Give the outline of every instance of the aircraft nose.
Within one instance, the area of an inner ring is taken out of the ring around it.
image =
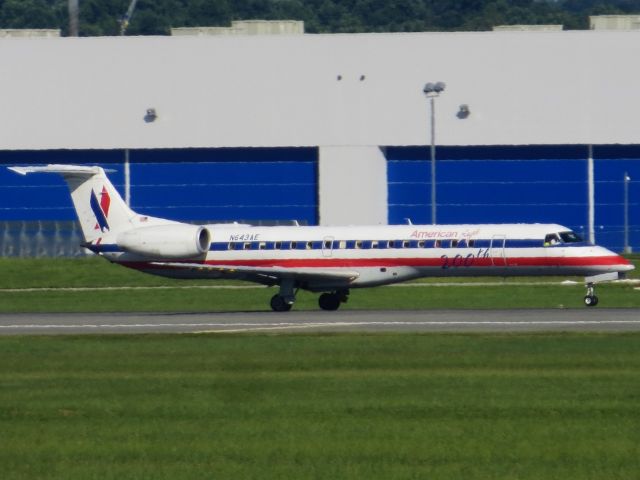
[[[630,261],[619,254],[601,246],[594,246],[592,254],[599,258],[598,262],[603,266],[606,266],[608,271],[613,272],[627,272],[635,269],[635,266]]]
[[[622,260],[627,262],[627,264],[623,265],[620,266],[620,270],[618,271],[627,272],[635,269],[635,266],[622,257],[620,257]]]
[[[610,251],[608,252],[614,257],[615,261],[615,267],[617,271],[622,272],[627,272],[635,269],[635,266],[627,259],[620,255]]]

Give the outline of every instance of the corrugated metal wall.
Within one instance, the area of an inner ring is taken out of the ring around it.
[[[132,185],[132,208],[150,215],[181,220],[236,221],[261,222],[284,222],[296,220],[303,224],[318,224],[317,173],[317,148],[279,148],[274,149],[219,149],[215,150],[137,151],[130,153]]]
[[[254,223],[286,223],[293,220],[312,225],[318,223],[318,150],[314,148],[285,148],[235,149],[135,150],[130,151],[132,207],[141,213],[184,221],[246,221]],[[587,146],[506,147],[441,147],[437,148],[438,223],[488,223],[525,222],[560,223],[585,235],[587,227]],[[123,171],[124,151],[84,151],[20,152],[0,152],[0,220],[3,226],[2,241],[11,247],[3,254],[15,254],[34,228],[56,222],[76,219],[64,181],[55,176],[39,175],[26,179],[6,170],[6,165],[58,163],[98,164],[116,171],[109,174],[116,187],[123,193],[124,175]],[[640,146],[595,146],[596,242],[618,251],[623,250],[623,176],[626,171],[632,179],[629,185],[630,244],[636,252],[640,249]],[[388,186],[388,219],[391,224],[404,223],[408,217],[415,223],[430,223],[430,173],[427,148],[422,147],[386,147]],[[54,236],[66,238],[60,223],[56,223]],[[18,232],[19,240],[12,239],[12,232]],[[343,200],[348,209],[349,198]],[[33,226],[23,222],[39,222]]]
[[[437,164],[437,223],[559,223],[586,235],[588,212],[587,181],[587,146],[570,146],[520,147],[507,146],[503,147],[439,147],[436,152]],[[640,250],[640,146],[611,146],[607,147],[594,147],[596,241],[617,251],[623,249],[623,173],[628,172],[632,180],[629,186],[629,208],[630,244]],[[429,149],[415,147],[390,147],[386,149],[388,163],[389,224],[404,223],[408,217],[414,223],[430,223],[431,197]]]
[[[183,221],[216,221],[285,222],[296,220],[303,224],[318,224],[317,175],[317,148],[266,148],[257,149],[132,150],[129,155],[131,167],[131,207],[140,213]],[[115,170],[108,175],[124,198],[124,151],[56,151],[52,152],[0,152],[0,220],[74,220],[75,216],[67,189],[60,177],[49,175],[36,175],[26,180],[4,168],[9,165],[58,163],[95,164]]]

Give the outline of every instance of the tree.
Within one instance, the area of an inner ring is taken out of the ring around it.
[[[424,31],[486,30],[497,24],[528,23],[533,24],[560,23],[569,28],[587,28],[587,16],[595,14],[640,12],[640,0],[360,0],[139,0],[127,33],[133,35],[168,34],[171,27],[192,26],[228,26],[232,20],[249,19],[281,19],[304,20],[307,33],[345,32]],[[61,28],[64,34],[68,29],[67,0],[0,0],[0,28]],[[118,35],[120,19],[127,10],[130,0],[80,0],[80,35]]]
[[[0,9],[0,26],[3,28],[29,28],[33,29],[44,28],[49,28],[51,29],[60,28],[61,19],[56,15],[56,11],[54,7],[55,1],[39,0],[5,0]]]

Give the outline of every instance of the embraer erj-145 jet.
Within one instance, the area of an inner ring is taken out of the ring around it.
[[[472,276],[525,276],[558,275],[585,276],[587,291],[584,301],[588,307],[599,303],[594,291],[596,282],[616,279],[634,268],[626,259],[602,247],[590,244],[565,227],[553,224],[406,225],[386,226],[305,227],[295,226],[257,227],[235,224],[193,225],[138,214],[129,208],[108,179],[103,169],[96,166],[50,165],[9,168],[20,174],[41,172],[62,174],[68,185],[85,240],[83,246],[113,262],[151,274],[177,278],[240,279],[280,288],[271,300],[271,309],[281,312],[291,310],[298,288],[319,293],[319,307],[325,310],[336,310],[348,297],[350,289],[385,285],[423,277]]]

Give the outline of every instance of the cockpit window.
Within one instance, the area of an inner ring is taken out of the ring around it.
[[[564,232],[559,232],[560,237],[564,243],[576,243],[581,242],[584,240],[578,235],[572,231],[568,231]]]
[[[555,245],[559,243],[560,243],[560,238],[557,233],[546,234],[544,242],[544,246],[548,246]]]
[[[583,239],[573,231],[564,231],[566,232],[553,233],[545,235],[544,245],[547,246],[555,245],[561,243],[574,243],[583,242]]]

